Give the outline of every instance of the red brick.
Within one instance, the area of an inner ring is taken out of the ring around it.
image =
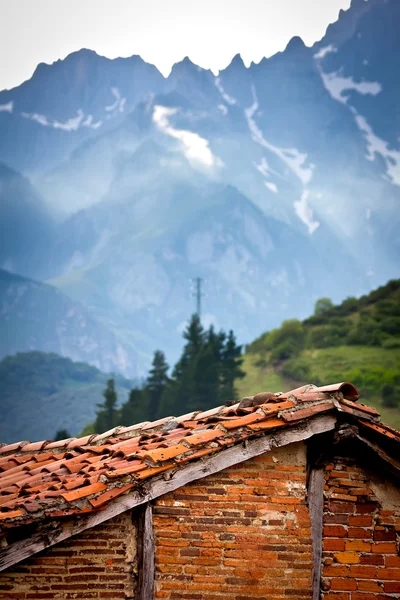
[[[323,537],[342,538],[347,537],[347,531],[345,527],[337,525],[325,525],[323,529]]]
[[[337,579],[335,578],[331,580],[331,590],[334,591],[352,591],[357,590],[357,585],[355,580],[351,579],[344,578],[342,579]]]
[[[400,591],[400,581],[396,581],[398,582],[385,582],[384,585],[384,591],[392,594],[395,593],[399,593]]]

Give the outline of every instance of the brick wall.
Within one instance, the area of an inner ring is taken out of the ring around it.
[[[228,600],[251,600],[259,598],[274,600],[311,598],[312,547],[310,537],[310,524],[306,501],[306,457],[304,444],[295,444],[230,468],[179,489],[157,500],[154,507],[154,524],[156,548],[156,597],[171,600],[209,600],[221,598]]]
[[[400,597],[400,562],[399,541],[400,527],[400,490],[393,487],[390,482],[381,480],[373,473],[368,473],[353,461],[348,459],[338,459],[335,463],[327,466],[326,473],[324,520],[324,535],[323,600],[392,600]]]
[[[0,573],[0,600],[46,600],[50,599],[75,600],[123,600],[134,597],[136,561],[136,550],[135,531],[130,513],[126,513],[102,524],[34,556],[4,572]]]

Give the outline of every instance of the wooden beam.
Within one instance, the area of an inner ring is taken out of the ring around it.
[[[152,511],[152,507],[150,503],[146,503],[145,505],[140,507],[139,511],[138,526],[138,569],[139,577],[138,581],[137,600],[153,600],[154,596],[155,564],[155,550]]]
[[[321,581],[322,548],[323,538],[323,509],[324,499],[323,495],[324,479],[324,468],[312,468],[310,474],[308,496],[308,502],[311,524],[311,534],[313,549],[313,569],[312,582],[313,600],[320,600]]]
[[[389,455],[381,448],[375,443],[367,439],[359,434],[355,434],[355,439],[356,439],[374,453],[383,463],[387,470],[390,474],[398,479],[400,478],[400,462],[396,459]]]
[[[306,440],[315,435],[333,430],[337,421],[336,414],[325,414],[275,432],[252,440],[248,440],[230,448],[225,449],[204,459],[191,463],[145,481],[139,488],[113,501],[103,510],[88,516],[78,516],[65,522],[52,520],[31,536],[0,549],[0,572],[36,553],[108,520],[135,507],[143,504],[177,489],[191,482],[208,476],[267,452],[275,448]]]

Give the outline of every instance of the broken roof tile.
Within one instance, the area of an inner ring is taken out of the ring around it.
[[[188,447],[181,443],[176,445],[165,448],[160,448],[149,451],[143,454],[144,460],[149,459],[155,464],[174,458],[189,451]]]

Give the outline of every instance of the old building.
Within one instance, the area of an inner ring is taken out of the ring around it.
[[[400,433],[381,423],[378,412],[358,402],[359,392],[349,383],[324,387],[306,386],[281,395],[261,394],[235,405],[128,427],[119,427],[104,434],[57,442],[17,443],[0,447],[0,600],[90,599],[185,600],[246,600],[261,599],[388,600],[400,596]]]

